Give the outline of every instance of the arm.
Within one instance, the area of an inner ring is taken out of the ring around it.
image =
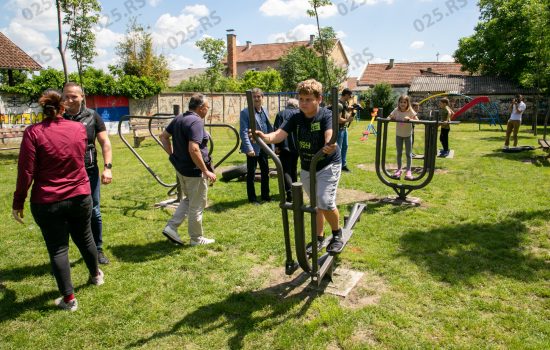
[[[200,169],[206,178],[212,183],[216,181],[216,176],[213,172],[209,171],[204,162],[199,146],[199,144],[193,141],[189,141],[188,146],[188,150],[191,157],[196,166]]]
[[[166,130],[162,130],[164,131],[159,135],[159,138],[164,149],[168,155],[171,155],[173,152],[172,145],[170,141],[172,135],[168,132]]]
[[[327,154],[331,154],[335,152],[336,151],[337,143],[329,144],[331,143],[329,143],[332,137],[333,131],[332,129],[327,129],[324,134],[325,144],[325,145],[322,149],[323,153]]]
[[[112,150],[110,141],[108,136],[107,131],[102,131],[97,134],[97,139],[101,147],[103,158],[105,164],[112,163]],[[103,172],[101,176],[101,180],[102,184],[107,184],[111,183],[112,179],[112,173],[111,169],[104,168]]]
[[[240,114],[240,134],[242,145],[241,150],[248,156],[255,156],[255,153],[250,141],[249,134],[248,136],[249,130],[249,119],[247,110],[242,110]]]
[[[288,134],[287,132],[282,129],[277,129],[276,131],[269,133],[265,134],[262,132],[258,130],[256,131],[256,135],[262,139],[265,142],[269,144],[275,144],[279,143],[283,141],[287,138]]]
[[[13,196],[12,213],[13,218],[19,223],[23,224],[22,218],[24,218],[24,212],[23,214],[24,204],[28,190],[32,183],[34,176],[35,168],[36,150],[27,129],[24,134],[21,144],[18,163],[18,171],[16,189]]]

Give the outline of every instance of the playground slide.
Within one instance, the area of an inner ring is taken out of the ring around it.
[[[453,114],[452,120],[454,120],[463,113],[477,104],[482,103],[489,103],[490,101],[488,97],[486,96],[481,96],[473,99]]]

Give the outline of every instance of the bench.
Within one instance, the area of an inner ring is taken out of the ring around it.
[[[21,139],[27,126],[25,125],[21,125],[23,126],[3,127],[0,128],[0,140],[3,145],[10,143],[20,142]],[[19,146],[11,145],[4,148],[0,148],[0,150],[12,150],[19,149]]]
[[[149,119],[139,118],[129,118],[129,130],[133,132],[134,142],[134,147],[136,148],[140,146],[141,142],[145,140],[146,137],[150,137],[151,135],[149,131]],[[151,123],[151,130],[154,135],[158,136],[164,130],[171,120],[169,119],[153,119]]]
[[[538,142],[540,146],[545,152],[549,153],[549,155],[545,158],[549,158],[550,156],[550,141],[545,139],[539,139]]]

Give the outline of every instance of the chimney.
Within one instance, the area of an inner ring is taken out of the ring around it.
[[[252,46],[252,42],[250,41],[246,41],[246,46],[245,50],[249,50]]]
[[[236,35],[232,33],[228,33],[227,36],[227,73],[228,77],[235,78],[237,77],[237,56],[236,39]]]
[[[394,58],[390,59],[389,66],[388,64],[388,69],[390,69],[394,67],[394,59],[392,59]]]
[[[315,36],[316,35],[312,34],[311,33],[308,45],[311,46],[313,46]]]

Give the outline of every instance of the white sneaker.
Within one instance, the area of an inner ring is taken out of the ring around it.
[[[54,300],[55,305],[61,309],[73,312],[77,310],[78,308],[78,303],[76,298],[68,302],[64,302],[63,297],[58,298]]]
[[[193,246],[202,245],[206,245],[211,244],[215,242],[215,239],[210,239],[203,236],[201,236],[193,240],[192,238],[190,241],[190,245]]]
[[[105,274],[99,269],[98,268],[99,274],[100,275],[94,276],[90,276],[89,280],[88,278],[88,283],[96,285],[97,286],[101,286],[104,282],[105,284]]]
[[[97,286],[104,284],[104,274],[102,270],[100,269],[98,269],[99,273],[98,275],[93,277],[91,276],[90,275],[89,282],[91,284],[93,284]]]
[[[164,235],[172,242],[180,245],[184,245],[184,243],[181,239],[179,235],[176,230],[173,229],[169,226],[167,226],[163,229],[162,234]]]

